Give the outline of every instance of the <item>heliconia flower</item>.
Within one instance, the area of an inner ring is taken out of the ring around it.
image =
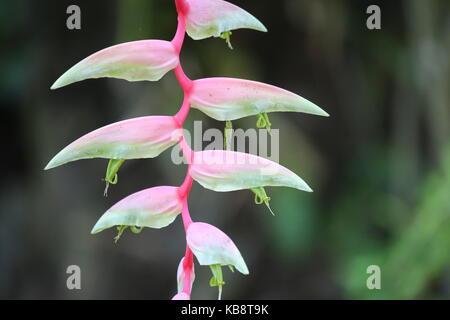
[[[220,300],[225,282],[222,271],[223,266],[229,267],[232,272],[236,269],[244,275],[250,274],[248,268],[237,247],[225,233],[210,224],[191,221],[188,205],[188,199],[194,179],[204,187],[219,192],[249,189],[255,194],[255,204],[265,204],[273,214],[269,204],[270,198],[265,190],[265,186],[283,186],[311,192],[311,188],[296,174],[275,162],[250,154],[225,150],[192,151],[186,141],[182,128],[191,107],[198,109],[216,120],[226,121],[224,142],[227,150],[233,136],[231,121],[248,116],[257,115],[257,128],[266,128],[270,134],[271,124],[267,113],[279,111],[301,112],[324,116],[329,115],[313,103],[293,93],[271,85],[247,80],[226,78],[211,78],[192,81],[185,75],[179,59],[186,33],[195,40],[211,37],[221,37],[227,41],[228,46],[232,49],[230,38],[233,30],[245,28],[267,32],[265,26],[253,16],[237,6],[222,0],[175,0],[178,16],[178,29],[172,41],[150,40],[134,41],[113,46],[94,53],[69,69],[50,88],[55,89],[86,79],[106,77],[124,79],[130,81],[157,81],[173,68],[184,95],[183,105],[175,116],[149,116],[126,120],[111,124],[90,132],[68,145],[49,162],[44,169],[50,169],[75,160],[97,158],[109,159],[104,179],[106,183],[105,196],[109,185],[118,183],[118,172],[125,160],[155,157],[178,142],[189,165],[187,174],[180,187],[162,186],[146,189],[133,194],[118,202],[103,214],[90,232],[95,234],[112,227],[117,227],[116,242],[128,227],[134,233],[139,233],[146,227],[158,229],[170,225],[181,212],[187,243],[186,252],[177,269],[177,293],[171,300],[190,300],[192,287],[195,277],[193,255],[202,266],[209,266],[213,275],[208,284],[212,287],[218,287]]]
[[[158,156],[163,151],[177,143],[180,132],[173,116],[148,116],[122,121],[105,126],[87,134],[70,144],[57,154],[48,164],[45,169],[50,169],[75,160],[96,158],[117,159],[128,159],[151,158]]]
[[[311,188],[298,176],[294,173],[286,168],[274,162],[264,158],[250,154],[231,151],[215,150],[206,150],[208,151],[195,152],[190,170],[190,176],[204,187],[213,191],[224,192],[268,186],[281,186],[290,187],[305,191],[312,192]]]
[[[189,36],[195,40],[199,40],[211,37],[219,37],[223,34],[233,30],[245,28],[265,32],[267,32],[266,27],[256,18],[246,11],[231,3],[221,0],[186,0],[188,6],[186,16],[186,30]]]
[[[183,291],[185,276],[185,272],[183,266],[184,260],[185,258],[183,257],[180,262],[177,271],[177,283],[178,293],[180,293]],[[191,291],[193,283],[195,279],[195,272],[193,264],[192,265],[192,269],[190,273],[190,287],[189,292]]]
[[[217,228],[207,223],[195,222],[189,225],[186,235],[187,243],[190,248],[197,259],[200,265],[210,265],[233,266],[243,274],[247,275],[249,272],[247,267],[238,249],[233,242],[227,235]]]
[[[120,201],[103,214],[92,229],[91,233],[95,234],[114,226],[129,226],[157,228],[162,228],[172,223],[182,210],[182,203],[179,196],[177,187],[167,186],[160,186],[143,190],[133,194]]]
[[[187,293],[183,292],[179,292],[181,293],[177,293],[172,299],[173,300],[191,300],[190,296]]]
[[[328,116],[328,114],[315,104],[289,91],[270,85],[258,82],[240,79],[226,78],[207,78],[194,81],[190,98],[190,103],[192,107],[198,109],[214,119],[221,121],[233,120],[248,116],[256,115],[268,112],[300,112],[323,116]]]
[[[179,57],[174,47],[171,42],[159,40],[140,40],[121,44],[109,47],[93,54],[76,64],[66,72],[52,85],[51,89],[56,89],[86,79],[106,77],[124,79],[130,81],[141,81],[143,80],[156,81],[160,79],[169,71],[175,68],[179,62]]]

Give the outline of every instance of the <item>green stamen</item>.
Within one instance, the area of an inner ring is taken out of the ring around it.
[[[114,240],[116,244],[120,238],[125,230],[129,227],[124,225],[123,225],[121,226],[117,226],[117,229],[118,233],[116,237],[114,237]]]
[[[231,31],[227,31],[222,33],[221,33],[220,37],[225,40],[226,40],[226,42],[228,46],[232,51],[233,49],[230,39],[232,34],[232,32]]]
[[[263,116],[265,120],[266,124],[266,128],[268,131],[270,135],[271,132],[271,127],[272,125],[270,121],[269,120],[268,114],[266,113],[267,112],[263,113]]]
[[[144,228],[145,227],[130,226],[124,225],[120,225],[122,226],[117,226],[117,229],[118,233],[114,239],[114,240],[116,244],[121,237],[124,231],[125,231],[129,226],[132,233],[137,234],[141,233]]]
[[[224,134],[224,149],[227,150],[231,150],[232,142],[233,129],[232,122],[230,121],[226,121],[225,125]]]
[[[271,127],[272,125],[266,112],[265,112],[257,115],[258,118],[257,123],[257,128],[266,128],[268,131],[270,135],[271,132]]]
[[[271,198],[267,196],[265,189],[263,187],[259,187],[257,188],[252,188],[251,190],[254,194],[255,192],[255,198],[254,201],[256,202],[254,203],[259,205],[264,203],[267,207],[273,216],[274,215],[275,215],[271,208],[269,204],[269,202],[271,199]]]
[[[106,174],[104,180],[106,184],[104,192],[104,196],[106,197],[108,192],[109,184],[113,184],[113,185],[118,183],[118,177],[117,173],[121,166],[124,162],[126,160],[122,159],[110,159],[107,167]]]
[[[258,119],[257,121],[257,125],[256,123],[257,128],[265,128],[266,126],[266,122],[264,121],[266,121],[263,115],[263,114],[259,113],[261,114],[257,114]]]
[[[213,276],[210,280],[210,286],[212,287],[216,287],[216,285],[219,289],[218,300],[221,300],[222,290],[222,286],[226,284],[225,283],[223,280],[222,268],[220,264],[216,264],[214,265],[210,265],[210,268],[213,274]]]

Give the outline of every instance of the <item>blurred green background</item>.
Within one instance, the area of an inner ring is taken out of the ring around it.
[[[215,76],[241,77],[269,83],[291,90],[318,104],[331,114],[330,119],[301,114],[272,114],[271,121],[280,131],[280,163],[305,178],[315,191],[312,195],[285,188],[267,188],[276,217],[263,207],[254,204],[251,192],[214,193],[195,184],[189,202],[193,219],[217,225],[235,241],[250,268],[249,277],[225,272],[224,299],[446,299],[450,297],[450,137],[449,119],[450,57],[450,1],[444,0],[363,1],[359,0],[233,0],[260,19],[270,31],[266,34],[243,29],[232,34],[233,52],[220,38],[197,41],[187,38],[181,58],[186,72],[192,79]],[[169,150],[156,159],[127,161],[121,169],[119,185],[111,187],[107,199],[102,196],[107,160],[78,161],[44,173],[43,167],[61,148],[87,132],[116,121],[144,115],[174,115],[181,104],[182,94],[172,72],[157,83],[103,79],[85,81],[51,92],[49,86],[72,65],[95,51],[122,42],[149,38],[171,40],[177,26],[173,0],[81,1],[21,1],[0,1],[0,89],[2,153],[2,171],[0,195],[0,298],[113,299],[169,299],[176,291],[176,269],[186,247],[181,219],[163,230],[147,229],[138,236],[128,232],[115,245],[113,229],[91,236],[90,229],[105,210],[120,199],[143,188],[160,185],[179,185],[187,167],[172,165]],[[192,295],[193,299],[216,299],[217,289],[209,287],[210,270],[196,265],[197,278]],[[71,3],[81,6],[83,29],[73,31],[66,29],[66,9]],[[382,9],[382,30],[369,31],[366,27],[366,7],[377,3]],[[73,264],[81,266],[83,289],[71,291],[66,288],[66,267]],[[367,269],[371,265],[381,266],[381,290],[366,289]],[[223,128],[223,123],[213,121],[194,109],[185,124],[201,119],[204,128]],[[235,121],[233,126],[245,129],[255,127],[256,117]]]

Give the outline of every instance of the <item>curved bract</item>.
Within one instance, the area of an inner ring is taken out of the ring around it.
[[[45,169],[50,169],[75,160],[96,158],[117,159],[128,159],[151,158],[158,156],[163,151],[177,143],[180,134],[176,122],[172,116],[148,116],[118,122],[98,129],[92,132],[87,134],[70,144],[57,154],[48,164]]]
[[[130,81],[140,81],[145,80],[152,81],[156,81],[160,79],[169,71],[175,68],[179,62],[178,56],[171,42],[159,40],[140,40],[121,44],[106,48],[93,54],[76,64],[66,72],[52,85],[51,89],[56,89],[70,84],[75,82],[93,78],[101,78],[105,77],[123,79]]]
[[[177,271],[177,283],[178,293],[181,293],[183,290],[185,278],[185,275],[183,266],[185,259],[185,257],[183,257],[180,262]],[[189,292],[192,288],[192,286],[195,279],[195,274],[194,265],[192,265],[192,269],[191,269],[189,274],[190,278],[190,285]]]
[[[226,121],[233,120],[266,112],[300,112],[323,116],[328,116],[328,114],[316,105],[300,96],[286,90],[270,85],[259,82],[240,79],[228,78],[207,78],[194,81],[190,100],[191,106],[203,112],[207,115],[219,121]]]
[[[190,296],[184,292],[182,292],[177,294],[171,299],[174,300],[190,300]]]
[[[286,168],[274,162],[261,157],[249,154],[231,151],[213,150],[194,152],[193,162],[191,166],[190,173],[191,177],[204,187],[213,191],[224,192],[255,188],[269,186],[281,186],[290,187],[305,191],[312,192],[311,188],[298,176],[294,173]]]
[[[230,265],[236,267],[237,270],[243,274],[249,274],[249,271],[238,249],[233,242],[227,235],[217,228],[207,223],[195,222],[188,227],[186,235],[188,245],[196,257],[200,265],[217,265],[226,266]]]
[[[159,229],[165,227],[173,222],[182,209],[182,204],[179,198],[177,187],[167,186],[160,186],[147,189],[140,191],[129,196],[120,201],[103,214],[91,231],[92,234],[98,233],[108,228],[115,226],[131,226],[155,228]]]
[[[189,36],[195,40],[199,40],[211,37],[220,37],[222,33],[233,30],[245,28],[265,32],[267,32],[266,27],[256,18],[246,11],[228,2],[221,0],[185,0],[188,4],[188,8],[186,16],[186,29]]]

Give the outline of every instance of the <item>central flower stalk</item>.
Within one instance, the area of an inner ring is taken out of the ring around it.
[[[182,202],[182,217],[185,233],[192,221],[189,211],[188,204],[188,199],[193,180],[189,173],[190,165],[193,155],[193,151],[187,143],[183,134],[180,138],[179,143],[180,148],[189,164],[185,179],[179,190],[180,197]],[[190,110],[190,103],[189,103],[192,84],[192,80],[188,78],[183,69],[180,61],[174,71],[179,84],[183,91],[183,103],[179,111],[175,116],[175,119],[179,125],[179,129],[183,129],[183,124],[187,117]],[[186,28],[185,14],[187,13],[188,5],[185,0],[175,0],[178,17],[178,25],[176,33],[172,41],[174,47],[179,56],[181,52],[185,38]],[[191,273],[194,267],[193,260],[193,253],[186,243],[186,250],[182,266],[182,271],[184,274],[183,292],[190,297],[191,293]]]

